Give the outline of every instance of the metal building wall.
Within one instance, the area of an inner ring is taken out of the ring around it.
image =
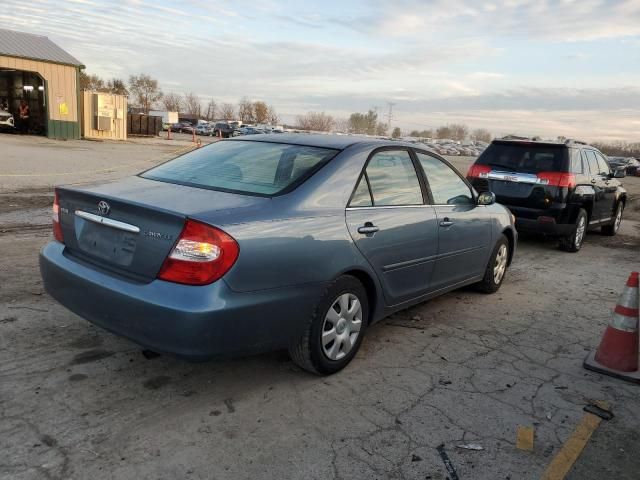
[[[46,89],[46,102],[48,118],[47,125],[47,136],[51,138],[72,139],[80,139],[78,77],[79,73],[77,67],[6,56],[0,56],[0,68],[29,71],[38,73],[45,81]]]

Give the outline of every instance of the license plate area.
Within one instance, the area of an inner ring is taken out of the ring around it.
[[[105,260],[121,266],[128,266],[132,263],[137,242],[138,234],[117,229],[76,217],[75,220],[75,226],[76,236],[79,248],[85,253],[91,256]]]

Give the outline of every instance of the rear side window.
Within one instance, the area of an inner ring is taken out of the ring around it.
[[[579,149],[571,148],[570,151],[571,155],[570,160],[570,171],[573,173],[580,174],[584,173],[583,168],[582,160]]]
[[[418,178],[409,153],[403,149],[396,151],[383,151],[375,154],[368,163],[365,173],[370,185],[374,206],[388,206],[417,205],[423,203],[422,193]],[[359,185],[359,190],[363,185]]]
[[[517,172],[530,173],[561,171],[568,171],[567,147],[560,145],[539,145],[532,143],[492,143],[482,154],[476,162],[478,164],[487,165],[497,170],[501,170]]]
[[[293,188],[307,178],[337,154],[337,150],[313,147],[263,142],[233,141],[222,141],[201,149],[196,150],[161,165],[142,174],[144,178],[210,189],[268,196],[275,195]]]

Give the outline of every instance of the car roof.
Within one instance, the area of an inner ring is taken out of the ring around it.
[[[271,135],[259,135],[248,137],[237,137],[227,141],[248,141],[278,143],[336,149],[342,150],[355,144],[366,143],[378,143],[382,145],[390,144],[391,145],[408,145],[401,142],[387,141],[374,138],[345,135],[331,135],[295,133],[286,134],[280,134],[275,137]]]

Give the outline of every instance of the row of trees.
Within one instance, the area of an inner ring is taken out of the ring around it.
[[[166,110],[186,113],[209,120],[219,119],[230,120],[238,119],[244,123],[270,124],[275,125],[280,123],[280,119],[274,107],[263,101],[253,101],[245,97],[238,102],[237,106],[230,103],[217,103],[211,98],[204,108],[201,98],[192,92],[183,95],[172,92],[164,94],[160,88],[158,81],[146,74],[130,75],[128,83],[116,78],[106,81],[96,75],[91,75],[81,72],[80,77],[80,89],[114,94],[130,96],[131,102],[147,113],[156,106],[161,106]]]
[[[296,127],[304,130],[323,131],[336,131],[342,133],[348,133],[384,136],[388,135],[389,127],[386,123],[379,121],[377,112],[369,109],[366,113],[354,112],[346,119],[337,119],[323,112],[318,112],[312,111],[297,117],[296,122]],[[392,135],[398,137],[402,134],[397,126],[393,131]]]
[[[601,142],[594,142],[593,145],[605,154],[609,156],[632,157],[640,159],[640,143],[630,143],[622,141],[609,142],[611,143]]]
[[[420,131],[416,130],[411,131],[409,135],[413,137],[426,138],[449,139],[460,141],[470,138],[471,140],[489,142],[492,140],[492,136],[491,132],[485,129],[476,129],[470,132],[470,129],[465,124],[450,124],[448,125],[439,127],[435,130],[424,130]]]

